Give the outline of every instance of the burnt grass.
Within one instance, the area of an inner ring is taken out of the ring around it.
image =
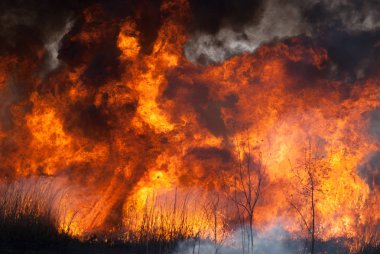
[[[152,238],[144,241],[127,242],[120,240],[104,240],[102,236],[92,235],[85,239],[80,240],[65,233],[60,231],[55,227],[53,219],[33,214],[19,216],[16,220],[10,221],[0,221],[0,253],[19,254],[17,253],[46,254],[50,253],[55,254],[106,254],[132,253],[137,254],[155,254],[174,253],[179,242],[188,239],[187,237],[178,235],[171,240],[157,239]],[[316,241],[316,253],[348,253],[348,249],[343,244],[344,239],[334,239],[326,242]],[[373,246],[367,245],[357,254],[376,254],[380,253],[380,246]],[[308,253],[307,251],[301,253]]]
[[[120,240],[108,241],[96,238],[96,236],[83,240],[78,239],[58,230],[47,218],[35,217],[34,215],[28,216],[23,215],[16,221],[8,222],[0,221],[0,253],[72,253],[87,253],[91,254],[102,253],[134,253],[138,254],[149,253],[155,254],[164,253],[170,253],[174,251],[178,242],[184,240],[184,238],[178,238],[170,240],[158,240],[150,239],[143,243],[138,241],[134,242],[125,242]]]
[[[155,254],[174,253],[179,242],[185,240],[187,237],[177,237],[170,240],[150,239],[143,242],[125,242],[121,240],[106,241],[94,235],[85,240],[80,240],[65,233],[60,231],[46,218],[22,215],[18,221],[13,221],[12,224],[8,222],[0,221],[0,253],[18,254],[19,253],[42,254],[48,253],[65,254],[101,254],[105,253],[112,254],[126,253],[143,254]],[[348,249],[343,246],[338,238],[327,242],[316,242],[316,253],[348,253]],[[376,254],[380,253],[380,246],[372,246],[368,245],[363,248],[360,254]]]
[[[94,239],[80,240],[52,228],[30,227],[27,228],[15,226],[16,227],[8,231],[1,229],[0,248],[0,253],[19,253],[42,254],[48,253],[77,254],[101,254],[105,253],[114,254],[124,253],[145,254],[154,254],[173,253],[175,250],[179,241],[186,240],[181,238],[169,240],[148,240],[144,243],[140,242],[125,242],[120,240],[110,241],[105,241],[102,239]]]

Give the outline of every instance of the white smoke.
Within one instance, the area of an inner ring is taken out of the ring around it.
[[[175,253],[180,254],[239,254],[244,253],[251,254],[249,253],[262,254],[291,254],[298,253],[304,247],[300,241],[291,240],[290,235],[285,231],[280,222],[278,225],[262,231],[255,231],[253,239],[253,248],[250,248],[250,242],[248,239],[248,234],[246,230],[236,230],[221,244],[216,244],[210,240],[200,240],[194,239],[185,241],[180,243]]]
[[[16,32],[19,27],[29,27],[35,34],[30,36],[40,37],[41,41],[43,42],[46,53],[46,60],[44,68],[40,71],[42,76],[58,67],[60,62],[58,58],[58,53],[61,43],[62,38],[69,32],[73,25],[73,19],[71,18],[71,14],[66,14],[62,17],[62,13],[58,13],[56,20],[48,20],[45,22],[41,22],[40,15],[37,10],[31,10],[27,8],[15,8],[0,10],[0,33],[9,40],[11,46],[14,43]],[[28,36],[27,34],[23,35],[21,36]]]
[[[252,22],[244,25],[241,29],[235,29],[228,25],[223,26],[216,34],[210,34],[203,32],[197,31],[189,38],[184,51],[187,58],[192,62],[205,64],[220,63],[233,56],[247,52],[252,53],[261,45],[272,41],[284,39],[295,36],[302,35],[311,36],[319,31],[320,26],[337,26],[341,29],[349,33],[366,32],[380,29],[380,2],[372,1],[363,1],[359,6],[356,2],[345,0],[318,0],[296,1],[269,0],[265,2],[264,11],[260,16],[258,22],[254,22],[254,17],[252,17]],[[318,6],[324,11],[316,15],[318,16],[319,20],[312,23],[306,19],[305,12],[309,11]]]
[[[193,35],[189,40],[185,48],[185,55],[190,61],[195,62],[202,60],[206,63],[219,63],[232,56],[238,54],[245,52],[252,52],[258,48],[261,44],[282,38],[294,36],[307,31],[309,27],[303,22],[298,8],[294,5],[284,2],[275,0],[271,0],[266,3],[265,9],[259,22],[245,25],[240,31],[236,31],[232,28],[227,26],[220,29],[218,33],[214,35],[199,32]]]
[[[58,58],[58,52],[61,45],[61,41],[62,39],[70,30],[72,28],[73,22],[70,18],[66,22],[64,27],[56,32],[52,34],[50,34],[45,43],[45,47],[47,54],[47,66],[45,70],[44,71],[45,73],[53,70],[58,67],[60,62]]]

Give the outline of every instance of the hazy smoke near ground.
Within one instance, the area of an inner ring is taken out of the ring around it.
[[[269,230],[265,230],[262,232],[258,232],[254,231],[254,236],[253,241],[254,245],[253,250],[250,246],[250,243],[248,239],[248,232],[241,230],[236,230],[219,244],[215,244],[210,240],[190,240],[180,243],[176,253],[181,254],[190,254],[194,253],[205,254],[213,253],[226,254],[252,253],[263,254],[290,254],[302,252],[303,246],[303,242],[290,242],[290,236],[281,226],[279,222],[278,226],[274,227]]]

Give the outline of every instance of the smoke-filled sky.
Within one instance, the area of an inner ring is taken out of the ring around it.
[[[184,50],[186,55],[191,61],[204,64],[219,63],[235,55],[245,52],[252,52],[263,44],[284,39],[295,36],[305,36],[315,43],[324,47],[331,53],[337,68],[348,72],[352,75],[359,76],[365,75],[374,56],[372,46],[377,40],[380,26],[379,1],[319,1],[315,0],[301,1],[282,1],[278,0],[258,1],[254,0],[220,1],[207,1],[189,0],[191,19],[187,25],[189,37]],[[127,17],[136,17],[138,29],[142,34],[141,42],[144,46],[144,50],[149,51],[162,23],[162,17],[160,13],[161,1],[65,1],[1,1],[1,53],[15,52],[26,55],[35,46],[42,44],[46,46],[62,38],[61,34],[69,31],[73,32],[81,26],[83,10],[93,5],[97,5],[104,11],[104,20],[119,22]],[[67,52],[62,50],[59,57],[64,58],[65,53],[74,54],[74,49],[67,48]]]
[[[380,113],[379,104],[380,1],[309,0],[305,1],[257,0],[179,0],[159,1],[137,0],[89,1],[7,0],[0,3],[0,177],[13,180],[27,175],[47,175],[65,178],[65,185],[74,186],[79,203],[95,202],[85,229],[121,223],[131,197],[143,200],[154,188],[194,187],[214,191],[225,191],[226,186],[217,179],[233,175],[237,161],[235,140],[242,138],[248,140],[254,151],[262,153],[271,187],[260,205],[262,213],[257,216],[265,222],[287,210],[281,188],[291,181],[288,162],[302,158],[302,148],[309,142],[315,144],[324,157],[328,157],[331,170],[324,186],[327,190],[336,179],[340,179],[340,189],[349,190],[353,202],[347,203],[347,196],[325,191],[337,198],[336,203],[343,206],[337,220],[354,207],[365,207],[362,203],[380,183],[379,162]],[[337,209],[327,204],[327,198],[320,208],[320,215],[330,217]]]

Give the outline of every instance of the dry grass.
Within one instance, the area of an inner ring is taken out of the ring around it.
[[[59,212],[54,208],[54,204],[60,195],[59,191],[53,191],[50,180],[42,178],[38,180],[32,179],[28,179],[10,184],[3,184],[0,189],[0,247],[3,249],[32,249],[47,248],[51,246],[64,246],[69,242],[70,236],[65,232],[60,231],[58,222]]]
[[[46,249],[55,250],[67,247],[69,253],[91,253],[95,250],[104,253],[121,253],[125,252],[138,253],[175,253],[178,243],[187,240],[197,246],[205,236],[190,217],[194,210],[189,210],[189,198],[175,199],[165,205],[172,209],[162,209],[156,201],[146,206],[143,212],[139,214],[140,218],[135,217],[132,211],[128,214],[124,225],[115,236],[98,233],[80,241],[70,236],[70,230],[64,231],[60,230],[59,218],[61,218],[62,212],[59,207],[60,201],[64,193],[59,188],[55,188],[48,178],[41,177],[37,179],[26,179],[13,183],[0,185],[0,252],[10,250],[29,250]],[[208,239],[218,246],[223,244],[223,239],[218,239],[214,236],[218,225],[222,226],[225,224],[213,220],[214,215],[222,212],[225,207],[207,204],[203,204],[205,219],[199,222],[209,221],[212,230]],[[372,244],[364,244],[358,253],[367,254],[379,253],[378,240]],[[334,249],[338,246],[336,242],[325,248],[323,243],[318,242],[319,249]],[[328,251],[324,253],[332,253]]]

